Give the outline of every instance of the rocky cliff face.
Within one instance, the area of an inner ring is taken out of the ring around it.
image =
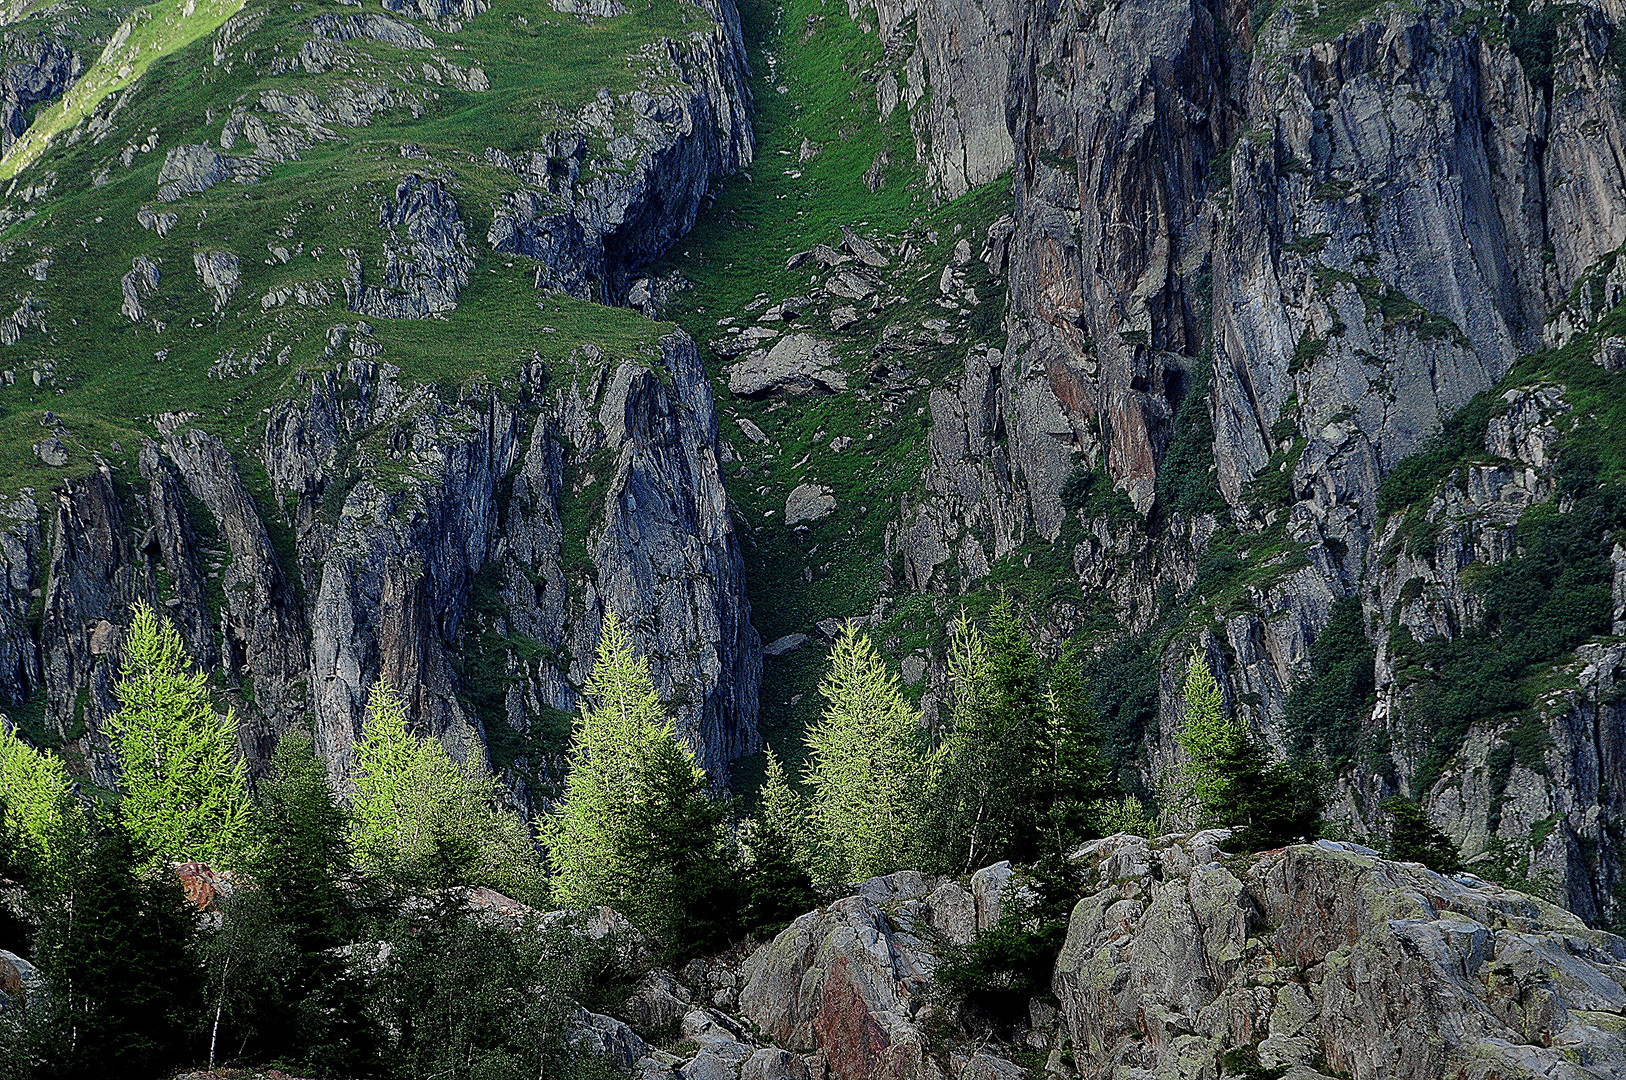
[[[14,616],[5,646],[13,661],[7,688],[15,702],[42,687],[50,725],[85,755],[99,781],[113,783],[102,722],[113,709],[120,629],[137,600],[167,607],[200,663],[219,669],[244,700],[241,747],[250,762],[264,761],[288,725],[309,721],[336,776],[346,769],[371,687],[380,677],[401,690],[415,721],[461,755],[485,759],[488,719],[521,736],[537,730],[549,710],[572,711],[607,610],[624,619],[703,765],[715,772],[756,747],[755,708],[761,661],[741,580],[740,554],[719,480],[714,407],[691,341],[674,333],[649,362],[584,360],[580,379],[549,387],[546,369],[531,365],[499,385],[465,386],[454,395],[402,386],[392,365],[351,359],[306,379],[306,395],[284,401],[267,419],[260,457],[275,505],[289,508],[289,519],[264,519],[223,442],[172,415],[158,422],[164,437],[141,450],[142,490],[104,468],[64,488],[49,528],[50,564],[40,565],[42,528],[31,520],[6,532]],[[554,762],[510,752],[504,761],[522,791]],[[496,711],[484,716],[464,692],[469,679],[500,681]],[[15,608],[43,580],[43,608],[35,624]],[[587,518],[586,532],[566,538],[561,514]],[[267,525],[295,543],[279,557]],[[479,674],[453,663],[479,651]],[[495,617],[489,609],[490,589],[507,601]]]
[[[33,732],[61,739],[99,785],[116,784],[104,731],[131,604],[161,606],[237,705],[243,756],[258,767],[290,725],[309,724],[336,777],[346,770],[371,686],[381,677],[402,692],[415,725],[507,776],[519,800],[546,796],[606,611],[623,618],[702,764],[716,775],[757,747],[758,647],[721,474],[715,405],[693,343],[683,334],[573,299],[622,300],[631,274],[687,232],[712,185],[751,162],[750,98],[739,16],[730,0],[664,6],[648,29],[615,4],[565,13],[547,30],[597,50],[539,89],[505,49],[505,36],[530,44],[533,21],[478,4],[296,9],[249,3],[200,41],[174,63],[106,100],[48,146],[4,213],[25,231],[4,259],[30,252],[5,385],[30,366],[35,399],[53,396],[28,467],[57,470],[12,486],[1,546],[9,580],[0,603],[0,694]],[[85,66],[45,37],[5,73],[4,124]],[[117,198],[69,240],[35,202],[100,190]],[[454,133],[426,148],[399,135],[439,115]],[[207,71],[207,103],[164,80],[189,69]],[[133,415],[111,416],[98,400],[151,387]],[[70,337],[88,330],[97,346],[64,344],[45,312],[61,312]],[[142,251],[106,250],[113,229]],[[315,195],[300,166],[326,177]]]
[[[1423,448],[1442,421],[1506,375],[1521,355],[1565,344],[1604,356],[1614,252],[1626,239],[1615,13],[1595,6],[1568,7],[1536,29],[1452,4],[1327,9],[1290,3],[1258,7],[1123,2],[1013,12],[1007,106],[1014,149],[1014,210],[998,241],[1009,235],[1010,343],[1001,355],[973,352],[961,377],[932,391],[931,463],[919,503],[906,503],[893,542],[911,589],[949,593],[976,589],[995,563],[1058,545],[1082,598],[1053,600],[1037,620],[1048,637],[1075,634],[1100,610],[1161,653],[1158,716],[1144,736],[1139,767],[1149,783],[1177,756],[1179,664],[1194,641],[1226,677],[1229,701],[1284,753],[1290,692],[1310,674],[1313,649],[1341,597],[1354,596],[1377,652],[1377,694],[1360,721],[1376,759],[1342,777],[1334,813],[1361,837],[1381,836],[1378,802],[1393,791],[1413,792],[1472,854],[1518,847],[1559,896],[1592,919],[1608,919],[1622,862],[1619,838],[1606,827],[1620,783],[1620,718],[1604,700],[1616,666],[1611,645],[1588,646],[1532,704],[1546,746],[1507,770],[1513,719],[1485,716],[1440,773],[1395,625],[1415,641],[1452,642],[1487,618],[1474,573],[1521,554],[1521,515],[1557,500],[1552,463],[1575,428],[1562,384],[1511,390],[1479,423],[1465,454],[1496,463],[1460,472],[1435,495],[1421,553],[1379,488],[1401,460]]]

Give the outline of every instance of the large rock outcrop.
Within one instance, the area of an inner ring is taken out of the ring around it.
[[[1088,1080],[1133,1074],[1216,1077],[1227,1058],[1300,1076],[1389,1077],[1616,1077],[1626,1068],[1626,943],[1541,900],[1463,876],[1448,878],[1414,864],[1389,862],[1358,846],[1323,841],[1238,860],[1224,856],[1222,832],[1149,843],[1123,835],[1096,842],[1077,855],[1090,867],[1092,883],[1074,910],[1054,978],[1080,1075]]]

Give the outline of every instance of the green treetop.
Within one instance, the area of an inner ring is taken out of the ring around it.
[[[249,805],[243,762],[236,756],[236,722],[229,711],[223,716],[214,709],[204,673],[191,665],[178,631],[146,605],[138,604],[124,644],[125,661],[116,693],[122,706],[111,719],[110,728],[125,793],[120,812],[133,840],[154,859],[165,861],[199,861],[228,866],[239,860],[246,842]]]
[[[408,730],[404,706],[394,690],[381,680],[373,688],[355,756],[349,838],[360,867],[408,887],[440,887],[456,885],[487,885],[523,899],[534,898],[539,887],[537,860],[524,824],[501,805],[499,786],[476,762],[457,763],[438,740],[418,737]]]
[[[0,728],[0,805],[4,810],[2,843],[9,843],[21,872],[29,876],[53,876],[65,858],[75,851],[85,838],[86,822],[81,803],[75,798],[62,759],[36,750],[7,728]]]
[[[900,694],[898,683],[867,636],[850,623],[841,632],[831,654],[831,669],[818,688],[827,702],[823,715],[808,734],[810,758],[805,779],[812,792],[812,818],[818,841],[820,869],[827,880],[853,880],[896,870],[913,857],[926,768],[918,715]]]

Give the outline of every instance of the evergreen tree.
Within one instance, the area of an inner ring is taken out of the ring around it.
[[[41,1042],[35,1050],[46,1064],[41,1073],[53,1077],[157,1076],[184,1059],[187,1036],[196,1019],[195,915],[175,878],[165,870],[138,871],[138,851],[125,829],[117,824],[102,834],[70,868],[66,894],[46,909],[36,959],[50,986]]]
[[[707,794],[704,777],[688,748],[676,740],[672,722],[662,708],[646,661],[636,657],[620,620],[611,612],[605,618],[596,660],[575,725],[563,799],[540,824],[553,869],[552,888],[555,903],[574,908],[609,903],[680,950],[715,939],[730,924],[734,907],[721,808]]]
[[[213,1008],[209,1058],[214,1062],[216,1046],[248,1046],[253,1052],[273,1048],[279,1058],[342,1067],[363,1053],[370,1040],[355,1014],[362,994],[335,948],[349,941],[355,911],[342,883],[351,875],[345,816],[308,734],[297,729],[283,736],[262,783],[247,866],[256,888],[239,891],[223,904],[223,925],[209,936],[205,950]]]
[[[798,793],[790,787],[786,772],[771,748],[765,748],[766,774],[757,809],[742,831],[746,857],[746,892],[743,915],[745,930],[767,937],[804,912],[818,906],[808,869],[805,809]]]
[[[273,756],[269,773],[260,786],[260,802],[254,817],[254,841],[249,858],[250,874],[280,920],[294,928],[300,952],[318,953],[344,941],[350,906],[340,885],[351,870],[346,817],[328,781],[325,765],[306,731],[294,730],[283,736]]]
[[[1193,794],[1205,821],[1237,830],[1231,843],[1241,848],[1259,850],[1315,836],[1321,803],[1312,778],[1286,763],[1269,762],[1268,750],[1252,737],[1241,717],[1225,715],[1219,685],[1202,654],[1194,648],[1189,660],[1184,690],[1187,707],[1184,725],[1175,736],[1189,758],[1183,772],[1183,788]]]
[[[680,955],[723,947],[736,925],[741,898],[725,825],[724,807],[708,795],[704,775],[686,746],[671,737],[657,743],[640,779],[640,797],[634,802],[618,853],[639,871],[640,885],[626,899],[626,913]]]
[[[237,861],[245,846],[249,807],[243,762],[235,756],[236,725],[233,716],[215,713],[203,671],[192,669],[179,633],[144,604],[138,604],[125,643],[125,661],[117,692],[121,707],[109,723],[125,794],[120,811],[135,843],[153,859],[164,861],[199,861],[227,867]]]
[[[438,740],[417,737],[408,730],[404,706],[394,690],[381,680],[373,688],[355,758],[349,837],[358,866],[408,888],[434,888],[462,885],[487,885],[524,900],[535,898],[541,885],[537,860],[524,823],[503,807],[498,783],[475,762],[458,764]]]
[[[1003,857],[1025,863],[1065,844],[1083,828],[1082,813],[1095,782],[1094,736],[1076,663],[1059,667],[1053,677],[1071,682],[1047,686],[1039,656],[1023,631],[1013,603],[1004,598],[993,609],[986,635],[962,612],[955,622],[949,653],[948,727],[933,758],[932,797],[934,863],[941,869],[961,873]],[[1080,769],[1093,772],[1087,782]]]
[[[1460,852],[1451,839],[1429,821],[1415,802],[1396,796],[1384,800],[1380,808],[1390,816],[1388,853],[1391,858],[1401,861],[1418,862],[1441,874],[1454,874],[1462,868]]]
[[[84,843],[87,825],[83,807],[75,795],[61,758],[41,753],[4,727],[0,727],[0,802],[7,810],[0,817],[0,842],[9,846],[11,871],[36,890],[55,890],[65,861]]]
[[[1048,842],[1052,851],[1059,854],[1069,851],[1078,841],[1120,830],[1108,830],[1101,816],[1101,805],[1108,802],[1114,787],[1108,766],[1098,746],[1099,738],[1081,665],[1072,649],[1065,650],[1053,669],[1046,697],[1047,726],[1044,733],[1046,822]],[[1114,824],[1128,819],[1114,817]]]
[[[841,632],[831,654],[831,669],[819,687],[827,703],[822,717],[808,734],[809,758],[805,780],[812,793],[812,814],[820,871],[827,880],[855,880],[896,870],[912,859],[925,770],[919,717],[902,697],[897,682],[866,635],[850,622]]]

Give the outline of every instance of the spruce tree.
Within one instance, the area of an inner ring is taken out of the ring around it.
[[[1044,792],[1047,839],[1053,853],[1064,853],[1080,840],[1108,833],[1098,810],[1114,791],[1110,770],[1098,747],[1098,734],[1081,665],[1072,649],[1066,649],[1052,670],[1046,697],[1047,724],[1044,733]],[[1115,814],[1112,822],[1120,824],[1131,819]]]
[[[1383,801],[1381,808],[1390,818],[1388,841],[1388,854],[1393,859],[1420,863],[1441,874],[1453,874],[1463,868],[1459,850],[1449,837],[1427,820],[1417,803],[1395,795]]]
[[[1286,763],[1270,761],[1268,749],[1253,738],[1241,717],[1225,715],[1220,687],[1202,654],[1194,647],[1188,662],[1184,693],[1187,708],[1184,723],[1175,736],[1189,758],[1182,773],[1185,788],[1194,796],[1204,822],[1234,828],[1232,844],[1242,850],[1259,850],[1313,837],[1318,830],[1320,799],[1312,778]]]
[[[203,861],[225,867],[237,863],[245,846],[249,809],[243,762],[236,756],[236,723],[230,712],[222,716],[214,710],[204,673],[191,665],[178,631],[146,605],[138,604],[124,644],[125,660],[116,692],[121,706],[109,722],[125,795],[120,809],[133,841],[155,861]]]
[[[194,958],[196,916],[174,876],[161,869],[144,872],[139,869],[140,852],[120,823],[114,823],[71,866],[65,895],[45,910],[36,958],[51,987],[43,1023],[49,1036],[38,1048],[47,1075],[63,1077],[157,1076],[187,1056],[186,1037],[198,1019],[197,969]]]
[[[704,776],[687,747],[677,741],[672,723],[659,701],[647,662],[636,656],[619,618],[606,614],[596,659],[575,724],[563,799],[539,824],[553,871],[553,902],[575,909],[601,903],[616,907],[679,951],[715,940],[731,923],[734,905],[721,808],[708,795]]]
[[[806,815],[801,796],[790,786],[787,773],[771,748],[765,748],[766,776],[759,797],[759,806],[743,829],[743,843],[747,858],[743,920],[746,929],[759,936],[767,937],[799,915],[818,906],[809,871]]]
[[[807,735],[810,754],[805,780],[812,793],[812,819],[817,840],[818,868],[826,880],[856,880],[898,869],[913,859],[926,768],[918,714],[902,697],[896,680],[866,635],[850,622],[841,632],[831,654],[831,669],[818,688],[827,703],[823,715]]]
[[[404,706],[395,691],[381,679],[373,688],[355,756],[349,838],[358,866],[404,888],[415,889],[484,884],[524,900],[536,899],[540,885],[538,862],[525,825],[502,805],[499,784],[475,762],[457,763],[438,740],[416,736],[408,730]]]

